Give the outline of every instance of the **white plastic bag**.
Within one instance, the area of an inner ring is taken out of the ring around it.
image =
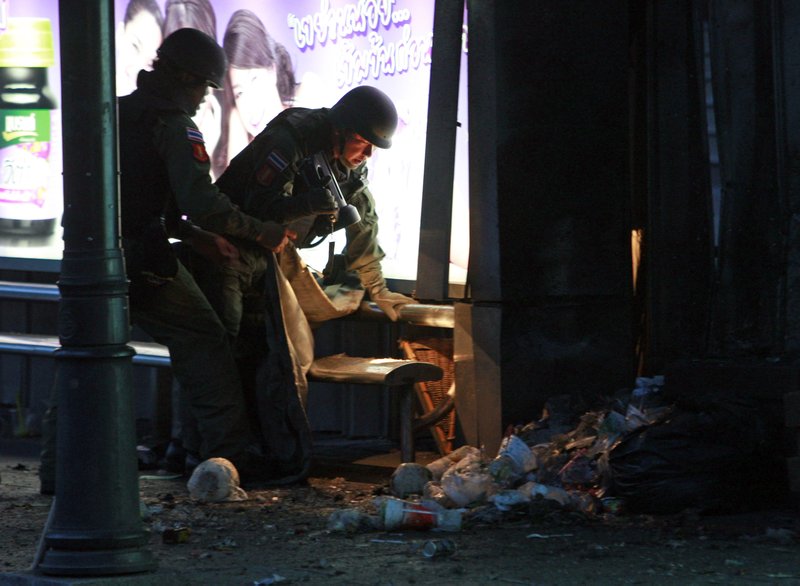
[[[493,480],[487,469],[486,464],[480,456],[475,454],[468,454],[445,471],[441,480],[441,486],[445,493],[457,506],[462,507],[474,502],[484,500],[493,488]]]
[[[187,483],[187,487],[193,499],[206,502],[239,501],[248,499],[247,493],[239,486],[240,482],[238,471],[231,462],[223,458],[211,458],[202,462],[196,467]]]

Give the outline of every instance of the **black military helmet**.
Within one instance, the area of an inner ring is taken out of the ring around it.
[[[377,88],[369,86],[359,86],[346,93],[330,110],[331,118],[334,124],[339,128],[352,130],[379,148],[391,148],[392,138],[398,123],[398,116],[395,106],[389,97]]]
[[[157,51],[159,58],[168,60],[172,66],[198,77],[214,88],[218,89],[222,87],[227,65],[226,55],[221,47],[208,35],[196,29],[190,28],[182,28],[175,31],[166,37]]]

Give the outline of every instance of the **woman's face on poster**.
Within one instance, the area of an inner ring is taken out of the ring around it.
[[[250,136],[256,136],[274,116],[281,112],[284,108],[277,90],[277,79],[275,69],[255,68],[240,68],[232,67],[229,72],[231,86],[233,93],[236,109],[242,125]]]
[[[141,10],[131,20],[124,25],[118,65],[122,78],[117,85],[127,85],[118,89],[126,92],[135,89],[135,82],[139,71],[143,69],[150,70],[158,48],[162,41],[162,32],[154,16],[146,10]]]

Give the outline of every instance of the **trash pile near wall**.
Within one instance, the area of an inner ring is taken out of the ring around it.
[[[402,464],[394,471],[390,483],[391,494],[375,497],[372,510],[349,509],[333,512],[327,525],[332,531],[387,530],[409,528],[457,531],[476,518],[485,518],[488,509],[498,512],[518,510],[544,499],[565,510],[591,516],[636,513],[669,514],[688,509],[711,512],[739,508],[753,504],[773,490],[763,490],[765,480],[780,492],[781,471],[775,467],[781,460],[769,432],[769,423],[761,416],[758,406],[740,398],[695,404],[690,408],[665,399],[663,377],[638,378],[634,390],[603,409],[583,413],[576,423],[558,411],[559,399],[555,398],[539,420],[515,429],[504,438],[496,458],[489,458],[477,447],[466,445],[427,465]]]

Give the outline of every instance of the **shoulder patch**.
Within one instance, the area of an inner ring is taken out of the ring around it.
[[[268,163],[261,166],[256,172],[255,176],[258,183],[266,187],[270,186],[277,175],[276,170]]]
[[[257,181],[264,186],[269,186],[274,181],[278,174],[287,168],[289,164],[284,156],[278,150],[272,150],[266,158],[266,162],[258,168],[255,175]]]
[[[198,143],[194,142],[191,144],[192,148],[193,157],[200,162],[204,163],[209,161],[209,156],[202,142]]]
[[[204,139],[201,131],[198,129],[190,127],[186,127],[187,139],[192,142],[204,143]]]
[[[273,150],[267,157],[267,163],[271,166],[278,172],[282,172],[288,165],[288,163],[281,153],[277,150]]]

